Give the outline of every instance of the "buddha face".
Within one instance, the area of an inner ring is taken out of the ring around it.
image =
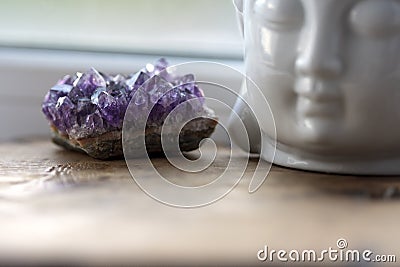
[[[260,88],[270,104],[276,123],[278,144],[303,151],[334,156],[350,155],[373,157],[379,154],[399,154],[400,144],[400,0],[257,0],[245,2],[243,10],[246,73]],[[250,102],[261,115],[264,108],[250,90]],[[261,123],[261,129],[268,134],[270,130],[267,124]]]

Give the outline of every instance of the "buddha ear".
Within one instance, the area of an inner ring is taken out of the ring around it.
[[[235,7],[238,21],[240,29],[243,38],[244,34],[243,16],[243,0],[233,0],[233,4]]]

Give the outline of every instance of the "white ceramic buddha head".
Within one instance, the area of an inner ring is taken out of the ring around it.
[[[257,84],[269,102],[275,119],[277,134],[277,147],[275,163],[286,166],[304,169],[331,172],[361,174],[400,174],[400,0],[263,0],[247,1],[235,1],[242,25],[245,47],[245,57],[246,75]],[[249,103],[260,115],[265,108],[249,88]],[[266,140],[270,130],[267,124],[261,122],[260,127]],[[261,153],[262,157],[269,148],[265,139]]]

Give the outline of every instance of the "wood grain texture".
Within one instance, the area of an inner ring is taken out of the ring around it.
[[[299,171],[273,166],[267,180],[255,194],[249,194],[247,190],[249,179],[256,165],[256,160],[250,160],[244,179],[228,196],[213,204],[199,209],[182,209],[169,207],[153,200],[140,190],[131,177],[124,161],[100,161],[78,153],[66,151],[54,145],[48,140],[39,139],[0,144],[0,260],[34,260],[81,261],[114,263],[121,262],[159,264],[216,263],[257,264],[256,252],[265,245],[275,249],[325,249],[335,247],[337,238],[345,238],[351,249],[372,249],[375,253],[400,255],[400,232],[398,226],[400,219],[400,179],[396,177],[363,177],[331,175]],[[221,155],[206,172],[195,179],[179,174],[169,166],[164,158],[155,159],[154,164],[178,182],[195,185],[209,181],[211,174],[219,174],[229,156],[228,149],[220,148]],[[234,149],[233,160],[238,160],[243,154]]]

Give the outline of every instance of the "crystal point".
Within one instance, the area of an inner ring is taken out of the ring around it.
[[[82,74],[82,75],[76,85],[84,94],[84,95],[88,97],[92,95],[95,90],[99,87],[106,87],[106,82],[104,78],[96,69],[92,68],[87,72]]]

